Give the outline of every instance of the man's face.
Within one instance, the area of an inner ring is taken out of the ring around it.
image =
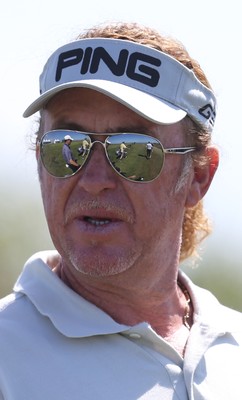
[[[63,265],[91,276],[108,276],[120,274],[133,268],[139,270],[139,266],[146,265],[146,269],[158,268],[160,264],[167,265],[167,269],[176,262],[178,257],[183,215],[189,183],[184,184],[179,191],[175,190],[177,183],[182,172],[183,157],[178,155],[167,155],[161,175],[151,183],[133,183],[122,178],[112,169],[107,160],[102,145],[97,142],[93,147],[88,161],[76,175],[65,179],[49,176],[39,160],[39,170],[44,207],[52,239],[63,260]],[[158,138],[165,147],[177,147],[185,145],[183,132],[180,123],[169,126],[157,125],[143,118],[124,106],[100,93],[87,89],[76,88],[66,90],[55,96],[48,104],[43,113],[43,133],[53,129],[70,129],[96,133],[93,139],[103,141],[108,133],[133,132],[144,133]]]

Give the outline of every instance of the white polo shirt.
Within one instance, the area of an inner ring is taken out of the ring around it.
[[[220,305],[213,295],[203,289],[196,287],[182,272],[180,278],[189,290],[194,308],[194,324],[190,332],[184,360],[175,349],[153,331],[151,327],[145,322],[133,327],[118,324],[104,312],[81,297],[64,284],[46,264],[47,252],[35,254],[27,263],[15,286],[12,294],[0,301],[0,399],[13,400],[131,400],[139,399],[146,400],[224,400],[241,398],[240,382],[242,369],[241,363],[242,359],[241,341],[242,335],[242,319],[241,314]]]

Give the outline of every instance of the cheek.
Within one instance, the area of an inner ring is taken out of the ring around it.
[[[146,237],[148,242],[150,237],[155,235],[159,232],[161,223],[165,222],[166,216],[166,207],[164,207],[165,200],[163,191],[161,190],[154,189],[153,184],[143,184],[132,198],[132,203],[135,209],[136,219],[136,227],[137,235],[141,237]]]
[[[139,221],[139,231],[145,233],[147,239],[153,235],[159,237],[164,232],[168,233],[171,229],[171,231],[179,229],[182,225],[186,193],[185,187],[178,191],[175,190],[177,183],[177,175],[173,174],[165,174],[150,184],[144,184],[141,189],[141,193],[133,200],[133,204],[137,205],[136,210],[137,221]]]
[[[62,180],[50,176],[40,165],[39,170],[40,184],[41,190],[44,209],[46,215],[47,221],[51,231],[58,227],[58,229],[63,225],[62,221],[63,221],[64,210],[65,206],[68,196],[68,184]]]

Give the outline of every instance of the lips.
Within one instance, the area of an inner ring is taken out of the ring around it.
[[[89,240],[93,243],[100,240],[106,242],[111,243],[114,238],[118,236],[118,237],[122,236],[122,232],[126,232],[127,227],[123,220],[109,213],[100,212],[100,213],[96,211],[95,213],[90,212],[85,214],[78,215],[70,220],[68,224],[68,229],[73,229],[72,234],[76,235],[76,237],[79,237],[79,242]]]
[[[74,220],[78,220],[84,222],[88,225],[99,226],[106,226],[112,223],[116,223],[125,222],[130,224],[134,224],[134,218],[133,213],[126,208],[109,202],[89,201],[81,201],[70,205],[66,208],[65,219],[65,224],[67,224]]]

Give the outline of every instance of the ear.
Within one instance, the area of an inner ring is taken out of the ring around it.
[[[192,207],[196,205],[204,196],[209,188],[214,176],[219,164],[219,154],[217,148],[210,146],[206,151],[207,163],[202,166],[194,165],[194,172],[192,180],[190,187],[188,191],[186,202],[186,207]]]

